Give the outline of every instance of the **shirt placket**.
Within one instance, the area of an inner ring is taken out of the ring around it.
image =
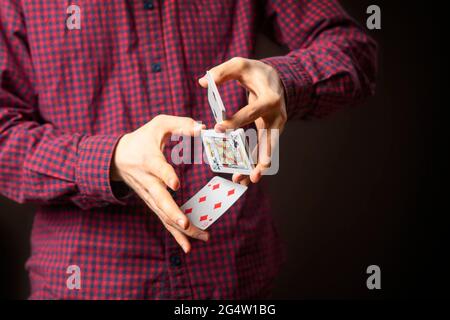
[[[164,45],[161,21],[159,17],[161,14],[161,1],[151,0],[142,0],[144,9],[147,15],[148,27],[147,31],[151,49],[147,54],[149,60],[150,68],[149,80],[150,86],[157,83],[162,90],[153,90],[150,87],[150,95],[158,94],[161,98],[165,109],[161,112],[168,112],[173,115],[178,114],[170,101],[171,97],[165,96],[171,93],[163,88],[169,88],[169,78],[165,69]],[[185,255],[183,251],[169,232],[164,232],[165,238],[165,259],[170,282],[170,298],[177,299],[192,299],[192,293],[189,276],[187,269]],[[182,200],[181,191],[175,192],[168,189],[175,202],[179,205]],[[175,165],[174,169],[181,179],[181,171]]]

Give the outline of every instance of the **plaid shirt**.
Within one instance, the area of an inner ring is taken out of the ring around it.
[[[0,193],[19,202],[33,202],[38,204],[31,237],[32,253],[26,265],[31,281],[31,298],[144,299],[254,298],[266,295],[279,268],[280,246],[269,212],[269,203],[262,184],[251,185],[247,193],[210,229],[211,239],[208,243],[192,240],[192,251],[186,256],[157,218],[135,194],[122,199],[110,183],[109,170],[113,150],[120,136],[141,126],[159,114],[187,116],[203,122],[210,128],[215,124],[204,91],[196,82],[206,70],[234,56],[251,57],[255,47],[256,32],[263,21],[271,24],[274,38],[290,50],[289,54],[262,60],[276,68],[284,85],[289,119],[322,116],[340,107],[350,105],[373,93],[376,56],[375,45],[333,0],[274,0],[264,1],[227,0],[221,1],[83,0],[73,1],[38,0],[32,1],[0,0]],[[180,206],[214,176],[207,164],[175,166],[183,187],[172,196]],[[221,87],[221,94],[230,116],[246,103],[246,93],[234,81]],[[71,289],[65,284],[70,275],[66,271],[70,265],[79,266],[81,289]],[[80,8],[80,29],[69,28],[66,23],[74,11],[66,9],[72,2]]]

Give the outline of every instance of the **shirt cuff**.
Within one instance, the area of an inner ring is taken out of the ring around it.
[[[122,135],[111,136],[107,135],[95,135],[84,138],[79,144],[77,168],[76,169],[76,180],[79,190],[81,198],[78,202],[81,207],[97,207],[106,206],[110,204],[125,205],[125,200],[128,196],[119,198],[114,194],[110,178],[110,171],[111,163],[114,151],[117,144]]]
[[[297,59],[289,56],[278,56],[261,59],[261,61],[273,67],[277,72],[283,84],[285,92],[286,108],[288,120],[296,115],[304,115],[310,110],[313,90],[313,82],[311,77],[304,67]]]

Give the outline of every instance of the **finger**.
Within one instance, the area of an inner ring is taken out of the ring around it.
[[[209,241],[209,235],[205,232],[200,230],[194,226],[189,224],[181,223],[174,224],[170,219],[167,214],[163,211],[142,183],[135,178],[130,176],[128,181],[129,185],[133,188],[138,195],[157,216],[161,220],[163,224],[174,237],[187,254],[190,250],[190,244],[185,234],[198,239],[205,241]],[[181,216],[187,220],[188,220],[182,212]]]
[[[176,241],[181,247],[186,254],[190,252],[191,248],[191,245],[187,237],[181,232],[177,229],[169,225],[165,224],[164,224],[166,228],[172,235]]]
[[[148,189],[150,194],[158,209],[162,212],[163,216],[161,217],[165,223],[174,227],[181,231],[185,234],[193,238],[205,241],[209,241],[209,234],[204,231],[199,229],[191,224],[189,220],[184,213],[182,213],[180,209],[173,199],[170,194],[165,187],[161,183],[149,181],[151,185]],[[154,180],[159,180],[155,178]]]
[[[136,193],[147,205],[151,210],[152,211],[156,213],[158,209],[156,205],[149,196],[147,191],[145,187],[135,178],[131,175],[127,175],[125,178],[126,182]]]
[[[242,108],[237,112],[229,119],[215,125],[215,130],[219,132],[225,132],[226,130],[230,130],[243,127],[248,124],[252,123],[261,116],[267,111],[268,107],[262,99],[257,99],[254,103],[249,104]]]
[[[238,183],[242,185],[248,186],[248,185],[250,182],[250,180],[248,176],[243,174],[238,173],[234,173],[232,177],[232,181],[235,183]]]
[[[175,191],[179,189],[180,185],[179,179],[173,167],[167,162],[162,153],[160,156],[156,156],[147,163],[145,165],[148,172],[157,177],[166,185]]]
[[[262,172],[268,168],[266,165],[261,164],[257,164],[257,165],[252,171],[250,174],[249,179],[252,183],[257,183],[261,180],[262,174]]]
[[[245,176],[239,183],[242,185],[247,186],[249,185],[251,181],[249,177],[250,176]]]
[[[205,242],[209,241],[209,233],[205,231],[201,230],[191,223],[190,222],[188,226],[186,229],[182,230],[182,232],[192,238],[193,238],[204,241]]]
[[[149,207],[158,217],[161,221],[165,228],[170,232],[177,242],[182,248],[185,253],[189,252],[191,247],[190,243],[186,236],[180,231],[175,228],[164,222],[164,215],[150,196],[149,198],[147,191],[143,188],[139,186],[137,193],[144,201]]]
[[[170,194],[161,180],[154,176],[148,174],[140,177],[138,183],[142,184],[146,191],[146,193],[144,196],[144,200],[151,203],[161,214],[161,218],[164,223],[184,229],[188,227],[189,222],[187,218],[181,211],[176,204]]]
[[[217,66],[216,66],[209,70],[216,84],[219,85],[227,81],[232,80],[241,80],[243,75],[247,70],[251,60],[239,57],[235,57],[231,59]],[[199,79],[199,83],[202,87],[207,88],[207,83],[206,76]]]
[[[186,254],[190,251],[191,247],[190,243],[187,237],[180,231],[174,227],[164,222],[165,219],[163,219],[164,215],[161,211],[156,205],[153,199],[144,195],[143,197],[140,195],[144,200],[148,206],[152,209],[161,221],[164,226],[172,235],[175,239],[176,241],[181,247]]]
[[[158,217],[161,221],[165,228],[170,232],[177,242],[181,247],[186,254],[190,251],[191,247],[190,243],[188,239],[181,231],[170,225],[166,223],[164,218],[164,214],[157,206],[153,199],[149,197],[147,191],[142,192],[143,189],[140,189],[140,193],[139,191],[138,194],[150,208]]]
[[[239,173],[235,173],[234,175],[233,173],[232,180],[234,183],[238,183],[245,177],[244,175]]]
[[[271,168],[273,156],[277,149],[279,142],[280,129],[278,129],[278,125],[275,121],[274,123],[270,124],[268,129],[258,129],[258,162],[256,166],[252,171],[250,175],[250,180],[254,183],[259,182],[261,178],[265,171]]]

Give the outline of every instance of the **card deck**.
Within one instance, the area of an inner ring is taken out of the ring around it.
[[[194,225],[203,230],[207,229],[211,225],[221,216],[244,194],[247,189],[244,185],[238,184],[223,178],[216,176],[210,180],[207,184],[182,206],[180,208]],[[231,132],[223,133],[219,133],[214,130],[202,130],[201,135],[209,163],[211,168],[214,172],[250,174],[253,166],[249,153],[247,144],[245,134],[243,129],[238,129]],[[208,83],[208,101],[217,124],[227,119],[224,105],[212,76],[208,70],[206,76]]]
[[[217,176],[213,178],[199,191],[181,207],[182,212],[186,214],[189,219],[194,225],[203,230],[207,228],[211,225],[221,216],[244,194],[247,189],[247,187],[243,185],[234,183],[226,179]]]
[[[218,133],[213,130],[203,130],[201,135],[202,139],[210,166],[213,172],[250,174],[253,168],[253,164],[249,155],[250,154],[247,146],[246,139],[243,129],[238,129],[228,133]],[[206,75],[208,83],[208,99],[212,112],[217,123],[219,123],[226,119],[226,114],[224,105],[211,73],[207,70]]]
[[[229,133],[218,133],[213,130],[203,130],[201,134],[208,161],[213,172],[250,174],[253,167],[248,150],[243,129],[238,129]]]

